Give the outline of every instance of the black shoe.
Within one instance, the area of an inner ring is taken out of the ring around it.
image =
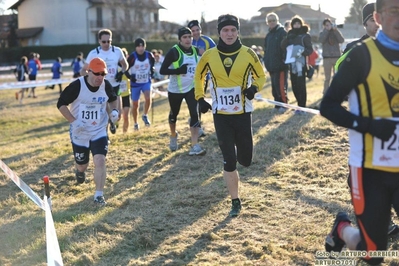
[[[103,206],[107,204],[106,203],[104,196],[97,196],[94,201],[95,204],[99,206]]]
[[[114,123],[110,122],[110,132],[113,134],[117,133],[116,132],[116,125]]]
[[[79,172],[77,169],[75,173],[77,183],[80,184],[84,183],[85,181],[85,172]]]
[[[240,213],[242,206],[241,208],[241,203],[239,199],[234,199],[232,202],[232,207],[229,213],[229,217],[237,217]]]
[[[351,223],[351,222],[348,216],[345,212],[339,212],[336,216],[331,232],[327,235],[325,242],[325,250],[329,252],[333,251],[336,252],[340,252],[343,248],[345,244],[345,242],[341,239],[340,238],[338,234],[338,226],[340,222],[347,222]]]

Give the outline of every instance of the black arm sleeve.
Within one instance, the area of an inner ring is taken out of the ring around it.
[[[150,67],[151,75],[154,75],[155,69],[154,67],[155,63],[155,59],[153,54],[151,53],[149,53],[150,57],[149,55]]]
[[[128,65],[128,67],[126,71],[130,69],[133,65],[135,60],[135,58],[132,52],[127,59]]]
[[[176,75],[180,74],[178,70],[176,69],[169,69],[169,66],[173,64],[174,61],[178,60],[178,53],[177,49],[173,47],[173,48],[170,49],[165,56],[165,57],[160,69],[160,74],[163,75]]]
[[[64,105],[67,106],[75,100],[76,100],[79,95],[80,91],[80,79],[76,79],[76,80],[69,84],[62,92],[59,98],[57,103],[57,107],[58,109],[62,106]]]
[[[108,102],[112,102],[116,100],[117,100],[117,96],[111,84],[108,80],[104,80],[105,84],[105,90],[108,97],[109,97]]]
[[[343,107],[342,103],[347,95],[360,84],[364,82],[370,70],[370,56],[365,45],[363,44],[352,49],[342,63],[338,72],[334,76],[330,86],[323,98],[320,105],[320,114],[337,125],[347,128],[354,129],[355,123],[359,118],[358,116],[350,112]]]

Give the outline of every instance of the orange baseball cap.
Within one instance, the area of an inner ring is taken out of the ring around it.
[[[108,73],[107,70],[107,66],[104,60],[100,58],[96,57],[91,60],[89,64],[89,70],[96,73]]]

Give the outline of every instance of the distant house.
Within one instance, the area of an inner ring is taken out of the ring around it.
[[[266,24],[266,15],[272,12],[276,13],[279,17],[280,23],[284,24],[285,21],[290,20],[293,16],[298,15],[309,25],[311,30],[310,33],[312,35],[318,35],[322,28],[322,22],[325,18],[329,18],[335,21],[335,18],[319,10],[315,10],[310,7],[310,5],[301,5],[288,3],[279,6],[269,7],[263,7],[258,11],[262,14],[256,17],[252,17],[251,20],[254,24],[258,33],[262,34],[266,34],[268,30],[268,26]]]
[[[70,44],[90,44],[97,43],[97,32],[103,28],[107,28],[113,31],[113,40],[116,42],[131,41],[135,38],[140,36],[145,38],[151,34],[160,30],[159,14],[159,10],[164,8],[158,4],[158,0],[50,0],[19,0],[8,9],[18,11],[18,28],[16,32],[19,42],[21,46],[49,45],[50,46]]]
[[[279,6],[267,7],[263,7],[257,11],[262,14],[251,18],[251,22],[253,23],[255,32],[261,36],[265,36],[268,31],[268,27],[266,24],[266,15],[271,12],[276,13],[279,17],[280,23],[284,24],[285,21],[290,20],[293,16],[298,15],[303,18],[305,22],[310,28],[310,35],[315,37],[317,39],[318,35],[323,28],[322,22],[325,18],[329,18],[335,23],[336,18],[329,15],[329,14],[322,12],[320,8],[317,10],[312,9],[310,5],[303,5],[287,3]],[[357,25],[352,24],[348,25],[345,25],[344,28],[339,30],[343,33],[345,38],[354,38],[362,36],[364,33],[364,29],[362,25]]]

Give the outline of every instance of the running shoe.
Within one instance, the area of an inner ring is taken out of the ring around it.
[[[242,206],[241,208],[241,203],[239,199],[236,199],[232,201],[232,207],[229,213],[229,217],[237,217],[240,213]]]
[[[139,124],[135,123],[137,124],[134,124],[134,131],[138,131],[139,129]]]
[[[142,115],[142,120],[144,121],[145,125],[145,126],[149,127],[151,124],[149,120],[147,115]]]
[[[198,132],[199,139],[201,137],[205,137],[206,135],[202,127],[199,128],[199,134]]]
[[[199,138],[203,137],[207,136],[206,135],[203,128],[201,126],[199,129],[198,136]],[[189,118],[188,120],[188,124],[190,127],[191,118]]]
[[[201,147],[198,143],[196,144],[190,149],[189,154],[190,156],[197,155],[204,155],[206,154],[206,150],[201,148]]]
[[[79,172],[77,169],[75,173],[77,183],[80,184],[84,183],[85,181],[85,172]]]
[[[169,147],[171,151],[176,151],[178,148],[177,137],[178,139],[178,134],[176,131],[176,136],[174,137],[171,136],[170,138],[170,142]]]
[[[336,216],[331,232],[327,235],[325,242],[325,247],[326,251],[330,252],[332,251],[337,252],[341,252],[341,251],[346,243],[341,239],[340,238],[338,234],[338,225],[342,222],[346,222],[351,223],[351,222],[346,212],[339,212]]]
[[[94,203],[100,206],[102,206],[106,205],[106,202],[104,196],[98,196],[94,199]]]

